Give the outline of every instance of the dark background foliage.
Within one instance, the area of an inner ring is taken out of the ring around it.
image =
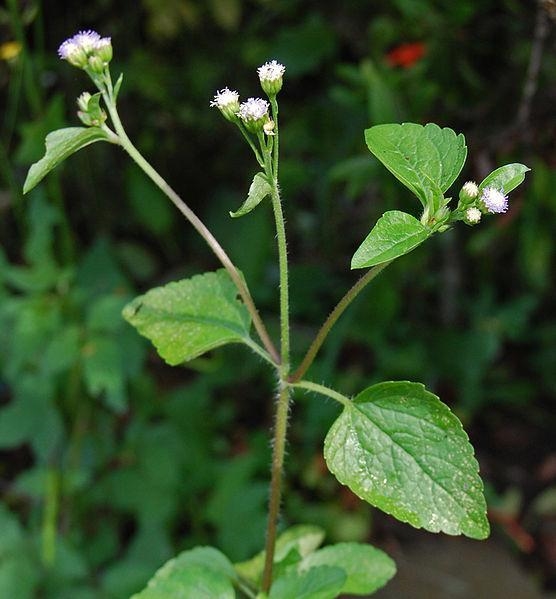
[[[178,550],[211,542],[238,561],[259,550],[264,536],[273,381],[256,357],[236,348],[218,350],[181,368],[169,369],[119,316],[128,299],[151,286],[219,267],[205,245],[119,149],[101,143],[76,154],[25,199],[20,190],[28,166],[42,155],[44,135],[54,128],[77,124],[73,99],[91,87],[84,74],[57,59],[57,46],[79,29],[91,28],[112,37],[115,53],[112,72],[125,74],[119,109],[133,141],[213,230],[246,275],[258,305],[276,332],[277,274],[271,214],[267,205],[235,222],[227,214],[241,204],[255,167],[247,147],[217,112],[207,106],[216,90],[228,85],[247,97],[259,94],[255,68],[273,57],[288,66],[280,103],[282,119],[282,184],[289,235],[295,356],[299,359],[320,323],[358,275],[349,271],[350,257],[381,213],[394,207],[419,215],[416,201],[367,153],[362,129],[381,122],[435,122],[466,134],[470,158],[460,180],[479,179],[502,163],[517,161],[533,168],[524,186],[512,194],[510,212],[471,229],[462,225],[398,261],[373,284],[340,321],[310,372],[312,380],[326,381],[349,394],[380,380],[411,379],[427,383],[462,419],[476,449],[486,484],[495,543],[522,563],[538,589],[556,589],[556,451],[555,434],[556,342],[554,244],[556,208],[556,131],[555,2],[410,0],[325,2],[290,0],[169,0],[60,2],[8,0],[0,10],[0,86],[1,94],[0,195],[0,597],[122,598],[141,588],[153,571]],[[327,473],[322,460],[322,439],[338,410],[329,402],[300,394],[292,411],[284,524],[305,522],[323,525],[330,540],[369,540],[402,557],[422,537],[362,504]]]

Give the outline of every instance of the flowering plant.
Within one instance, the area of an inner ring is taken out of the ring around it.
[[[463,135],[431,123],[424,126],[412,123],[376,125],[364,131],[368,149],[423,205],[420,217],[392,209],[381,217],[352,256],[351,269],[366,269],[364,274],[344,296],[321,327],[300,364],[294,369],[290,361],[289,276],[285,221],[279,187],[279,147],[278,94],[282,88],[286,68],[274,60],[258,68],[259,82],[268,99],[251,98],[241,103],[239,93],[226,87],[217,92],[210,104],[237,128],[251,149],[260,168],[254,176],[245,201],[231,216],[244,217],[268,198],[272,206],[275,220],[280,281],[280,343],[277,349],[255,305],[246,280],[208,228],[138,151],[126,134],[116,106],[123,76],[113,84],[110,70],[112,42],[92,31],[80,32],[60,45],[59,57],[85,71],[99,91],[82,93],[78,99],[78,117],[86,127],[70,127],[47,135],[45,156],[30,168],[23,191],[28,192],[51,170],[77,150],[100,140],[121,146],[173,203],[207,243],[224,268],[156,288],[135,299],[124,310],[124,318],[154,344],[161,357],[170,365],[177,365],[227,343],[243,343],[267,362],[277,376],[275,423],[265,550],[246,562],[233,564],[216,548],[200,547],[184,552],[163,566],[135,599],[244,596],[261,599],[331,599],[343,593],[368,596],[385,584],[395,573],[395,563],[383,552],[366,544],[344,543],[319,549],[324,537],[319,527],[299,525],[278,534],[289,407],[297,390],[336,400],[342,410],[324,440],[324,454],[328,468],[340,482],[370,504],[415,527],[483,540],[489,533],[483,489],[472,447],[459,420],[439,398],[418,382],[388,381],[369,386],[353,398],[305,377],[332,327],[359,293],[392,262],[460,221],[475,226],[484,215],[502,213],[508,209],[508,194],[523,181],[528,167],[514,163],[496,169],[480,183],[466,182],[461,189],[457,206],[452,210],[446,192],[454,184],[466,161],[467,149]]]

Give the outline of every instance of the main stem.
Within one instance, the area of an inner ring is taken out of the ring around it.
[[[199,218],[139,152],[127,135],[119,117],[116,107],[109,97],[105,95],[106,104],[113,124],[122,146],[130,156],[147,175],[164,193],[204,239],[228,272],[253,319],[253,323],[264,346],[276,364],[280,364],[280,357],[269,336],[265,326],[259,314],[245,281],[225,251],[209,230]]]
[[[290,366],[289,288],[287,247],[284,218],[278,184],[279,135],[278,118],[278,107],[275,96],[271,100],[276,133],[273,142],[272,158],[267,151],[265,155],[265,171],[272,185],[271,198],[275,220],[279,260],[280,288],[281,363],[279,370],[280,376],[275,421],[268,519],[265,549],[265,561],[262,579],[262,591],[268,593],[271,587],[272,579],[273,564],[282,491],[283,470],[286,442],[290,394],[290,390],[287,382]]]

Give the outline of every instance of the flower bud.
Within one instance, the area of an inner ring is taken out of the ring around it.
[[[99,74],[99,75],[103,73],[105,68],[105,63],[98,55],[94,54],[88,57],[88,68],[94,73]]]
[[[482,217],[482,213],[478,208],[472,207],[466,210],[463,219],[466,224],[470,225],[474,225],[479,223]]]
[[[237,91],[233,91],[227,87],[217,92],[210,104],[211,107],[217,107],[226,119],[231,122],[237,122],[238,118],[238,111],[240,110],[239,95]]]
[[[260,131],[269,120],[268,112],[269,108],[269,103],[261,98],[249,98],[247,101],[242,103],[239,108],[238,115],[248,130],[254,133]]]
[[[104,62],[105,66],[112,60],[113,54],[113,50],[110,37],[104,37],[99,40],[96,45],[95,50],[97,56]]]
[[[472,204],[479,194],[479,189],[476,183],[472,181],[467,181],[463,186],[459,194],[460,204],[463,205],[467,205]]]
[[[285,68],[282,64],[278,63],[275,59],[260,66],[257,70],[263,91],[270,97],[276,96],[282,87]]]
[[[272,120],[268,120],[265,124],[264,122],[263,129],[264,133],[268,136],[274,136],[275,134],[274,130],[275,128],[275,122]]]
[[[82,111],[86,112],[88,108],[88,103],[92,96],[89,92],[83,92],[77,99],[77,104],[79,109]]]

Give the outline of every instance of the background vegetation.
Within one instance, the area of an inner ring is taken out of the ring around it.
[[[255,67],[274,57],[288,67],[281,97],[282,185],[290,238],[295,353],[300,357],[317,326],[358,275],[349,271],[350,256],[382,212],[394,207],[418,214],[418,206],[365,150],[362,129],[385,121],[436,122],[465,134],[471,152],[464,180],[478,179],[498,165],[516,160],[533,168],[524,190],[511,195],[511,211],[472,230],[460,226],[400,260],[373,284],[340,322],[312,370],[312,379],[328,381],[349,393],[382,379],[414,379],[426,383],[464,419],[486,480],[494,535],[528,566],[539,587],[556,589],[556,341],[554,240],[556,229],[556,71],[554,2],[409,0],[324,2],[292,0],[170,0],[59,2],[8,0],[0,10],[0,236],[0,596],[14,598],[123,598],[140,588],[156,568],[179,549],[212,542],[234,559],[245,559],[262,545],[267,494],[272,382],[256,357],[236,348],[221,349],[180,369],[169,369],[119,316],[128,299],[149,287],[218,267],[211,254],[161,195],[118,149],[100,143],[78,154],[24,199],[20,188],[28,166],[42,155],[45,133],[77,122],[74,100],[88,85],[85,76],[56,57],[57,45],[78,30],[92,28],[114,40],[114,73],[124,72],[121,112],[132,138],[168,180],[206,220],[243,271],[265,316],[277,313],[277,279],[270,209],[261,208],[245,219],[231,222],[227,213],[240,205],[256,167],[239,136],[208,104],[216,89],[229,85],[246,96],[259,95]],[[330,540],[369,540],[392,549],[411,541],[411,532],[362,504],[327,473],[322,461],[322,435],[338,410],[330,403],[300,395],[294,407],[284,523],[308,522],[324,526]]]

